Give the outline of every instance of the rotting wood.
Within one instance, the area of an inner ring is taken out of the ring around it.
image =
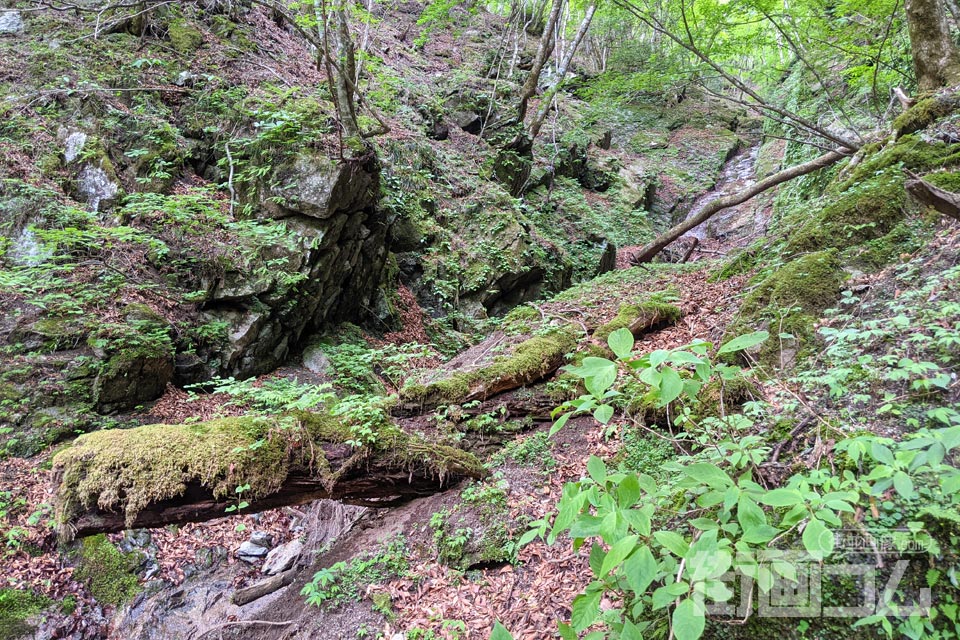
[[[238,589],[231,597],[231,602],[238,606],[242,606],[275,592],[281,588],[289,585],[294,581],[297,572],[296,569],[290,569],[253,585],[242,589]]]
[[[960,221],[960,195],[940,188],[924,180],[911,172],[907,172],[911,179],[906,182],[905,187],[908,193],[921,203],[931,207],[937,211],[956,220]]]

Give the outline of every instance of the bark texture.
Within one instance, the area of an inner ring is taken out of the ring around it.
[[[941,0],[905,0],[905,8],[911,44],[911,51],[919,92],[930,92],[942,87],[960,84],[960,55],[951,37],[945,13]]]

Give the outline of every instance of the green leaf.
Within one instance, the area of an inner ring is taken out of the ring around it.
[[[760,496],[759,501],[764,504],[775,507],[792,506],[804,503],[803,497],[796,489],[790,489],[781,488],[774,489]]]
[[[687,465],[683,470],[686,475],[697,481],[716,489],[724,489],[733,485],[734,483],[727,473],[714,464],[705,462]]]
[[[661,378],[659,388],[659,401],[661,406],[665,406],[676,399],[683,392],[683,381],[675,370],[669,367],[664,367],[661,372]]]
[[[802,540],[805,548],[815,560],[820,560],[832,553],[835,544],[833,532],[828,529],[819,519],[812,518],[805,527],[802,536]]]
[[[639,480],[635,474],[629,474],[620,483],[617,489],[617,498],[619,506],[625,509],[632,507],[637,501],[641,494]]]
[[[634,345],[634,337],[628,328],[620,328],[610,334],[607,339],[608,344],[616,356],[621,359],[625,359],[630,356]]]
[[[634,593],[641,594],[645,593],[649,586],[657,576],[657,564],[649,547],[647,546],[642,546],[634,553],[628,557],[624,563],[623,569],[629,587]]]
[[[762,509],[753,499],[744,494],[740,497],[737,508],[737,519],[744,531],[746,531],[767,525],[766,517]]]
[[[643,640],[643,635],[638,627],[628,619],[624,619],[623,629],[621,631],[620,636],[620,640]]]
[[[552,436],[562,428],[567,422],[571,418],[572,413],[565,413],[554,423],[549,432],[548,437]]]
[[[604,461],[595,455],[591,455],[587,464],[587,470],[592,480],[598,484],[602,484],[606,481],[607,475],[607,470]]]
[[[601,424],[607,424],[613,416],[614,410],[612,406],[604,404],[599,406],[593,413],[595,420]]]
[[[735,352],[750,348],[759,344],[766,340],[769,336],[768,331],[757,331],[755,332],[739,336],[722,345],[718,351],[718,355]]]
[[[578,640],[578,635],[569,624],[563,623],[558,623],[558,630],[562,640]]]
[[[897,471],[893,476],[893,484],[896,491],[904,498],[910,499],[915,496],[914,485],[912,480],[908,474],[902,471]]]
[[[575,597],[572,604],[571,619],[571,626],[577,633],[581,632],[591,625],[596,619],[599,614],[599,604],[603,593],[600,589],[592,592],[583,593]]]
[[[498,620],[494,626],[490,636],[488,640],[514,640],[512,635]]]
[[[653,535],[656,540],[665,548],[677,557],[684,558],[689,548],[687,543],[681,535],[672,531],[656,531]]]
[[[611,571],[622,563],[627,556],[635,549],[638,536],[634,535],[630,535],[620,540],[611,547],[604,559],[598,577],[603,578]]]
[[[704,611],[692,598],[684,598],[674,610],[672,617],[672,628],[674,636],[679,640],[697,640],[702,636],[705,626],[705,618]]]

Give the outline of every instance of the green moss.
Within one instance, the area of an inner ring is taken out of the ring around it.
[[[168,36],[172,46],[180,53],[187,54],[195,52],[203,44],[203,36],[201,32],[187,20],[181,18],[171,21],[168,26]]]
[[[127,430],[109,430],[83,435],[53,460],[54,472],[61,481],[57,516],[60,522],[65,523],[79,510],[96,507],[103,509],[123,507],[128,525],[132,524],[138,512],[153,502],[181,496],[189,483],[196,482],[211,490],[214,496],[221,499],[231,494],[238,485],[251,484],[251,497],[263,496],[277,490],[287,475],[291,461],[287,449],[301,433],[297,424],[282,424],[276,419],[243,417],[223,419],[183,426],[153,425]],[[265,443],[254,450],[249,447],[259,442]]]
[[[787,253],[793,254],[824,249],[831,247],[844,248],[856,245],[885,235],[904,218],[905,194],[902,173],[895,169],[888,169],[873,178],[855,186],[838,196],[790,237],[787,244]]]
[[[752,399],[760,397],[760,392],[756,384],[750,379],[741,376],[726,380],[716,380],[704,386],[697,396],[699,417],[720,417],[729,413],[734,408]]]
[[[937,120],[953,112],[960,104],[960,94],[953,93],[935,96],[920,100],[893,121],[893,127],[898,138],[922,130]]]
[[[923,176],[924,180],[944,190],[956,193],[960,193],[960,171],[945,171],[930,174]]]
[[[920,173],[960,164],[960,144],[948,144],[939,140],[926,140],[916,135],[905,135],[894,143],[885,146],[872,153],[865,153],[863,160],[851,173],[850,177],[837,185],[836,192],[843,192],[870,180],[888,168],[906,168],[916,173]]]
[[[12,640],[23,636],[32,635],[35,627],[27,622],[32,617],[37,615],[53,603],[49,598],[29,591],[16,589],[0,589],[0,637]]]
[[[728,327],[724,341],[733,337],[762,327],[767,328],[774,337],[762,344],[754,357],[764,365],[782,368],[789,366],[804,354],[815,338],[814,324],[819,313],[837,300],[845,275],[836,248],[806,255],[789,262],[765,278],[744,300],[741,320]],[[786,333],[793,337],[777,337]]]
[[[760,256],[760,252],[756,250],[748,250],[750,249],[739,252],[731,258],[725,261],[719,269],[709,276],[709,282],[723,281],[750,271],[757,266]]]
[[[835,301],[845,277],[835,249],[828,249],[803,256],[788,263],[764,279],[744,300],[743,309],[744,314],[755,313],[770,305],[788,309],[798,307],[806,312],[821,311]]]
[[[462,402],[481,387],[502,380],[515,380],[523,384],[533,382],[550,372],[554,363],[575,348],[577,342],[573,328],[553,329],[544,335],[531,337],[516,346],[511,355],[497,358],[492,363],[471,371],[455,373],[448,378],[424,385],[414,383],[406,385],[400,392],[401,401],[430,405]]]
[[[141,554],[134,552],[124,554],[108,540],[105,535],[101,534],[82,540],[79,552],[80,559],[75,575],[77,579],[85,583],[90,592],[99,603],[120,606],[132,599],[141,589],[136,571],[142,561]]]
[[[449,473],[483,476],[482,465],[475,457],[458,449],[438,445],[404,433],[393,424],[384,425],[338,469],[332,472],[318,445],[322,443],[343,443],[355,439],[350,427],[328,414],[297,412],[277,418],[245,417],[222,419],[188,425],[150,425],[133,429],[100,431],[79,437],[71,447],[59,453],[53,461],[53,474],[59,487],[55,512],[63,535],[68,535],[71,518],[85,509],[122,510],[130,527],[141,510],[156,502],[181,496],[190,485],[199,485],[221,501],[234,494],[236,486],[251,485],[244,497],[251,502],[278,490],[293,469],[308,470],[331,490],[343,473],[374,455],[394,464],[425,469],[441,477]]]
[[[638,304],[627,304],[621,305],[615,318],[597,328],[593,334],[594,338],[605,341],[611,333],[621,328],[629,328],[637,322],[643,319],[648,319],[644,324],[654,325],[664,322],[675,322],[681,315],[681,310],[673,305],[655,301],[649,301]]]

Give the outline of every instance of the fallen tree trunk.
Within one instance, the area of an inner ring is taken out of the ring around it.
[[[291,569],[269,578],[251,586],[235,591],[231,598],[231,602],[238,606],[243,606],[258,599],[275,592],[281,588],[292,584],[296,576],[297,570]]]
[[[56,493],[56,512],[61,540],[133,528],[145,528],[207,520],[235,513],[250,513],[327,498],[364,506],[382,506],[436,492],[452,480],[486,475],[481,462],[469,453],[406,434],[391,423],[364,437],[365,445],[354,441],[360,437],[328,415],[301,412],[276,418],[231,418],[188,425],[152,425],[133,429],[100,431],[82,436],[54,458],[52,480]]]
[[[906,182],[905,187],[908,193],[921,203],[931,207],[937,211],[954,219],[960,221],[960,195],[940,188],[909,172],[911,179]]]
[[[741,204],[753,197],[779,184],[829,166],[848,156],[849,151],[833,150],[810,161],[784,170],[770,176],[735,194],[719,198],[707,204],[699,214],[678,224],[643,247],[631,260],[634,264],[648,263],[664,248],[724,209]]]

